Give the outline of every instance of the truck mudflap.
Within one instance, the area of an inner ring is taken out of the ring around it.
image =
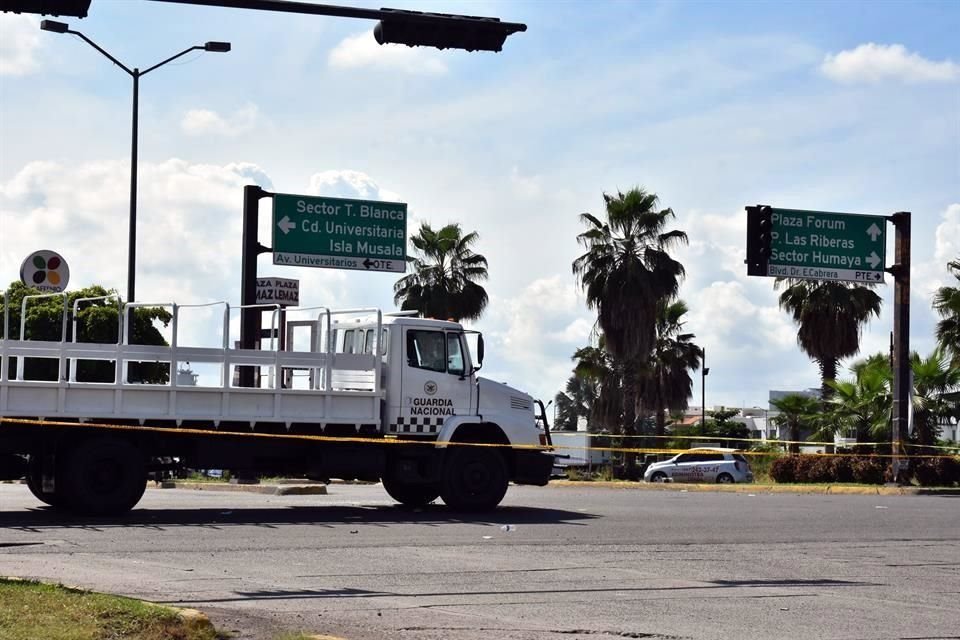
[[[515,460],[515,473],[512,481],[517,484],[545,486],[550,479],[555,461],[552,453],[541,451],[528,451],[520,450],[514,452]]]

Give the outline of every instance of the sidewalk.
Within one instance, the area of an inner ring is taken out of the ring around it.
[[[879,485],[808,484],[716,484],[655,483],[620,481],[586,481],[552,480],[548,486],[581,488],[590,486],[612,488],[655,491],[720,492],[758,494],[787,493],[806,494],[855,495],[960,495],[960,488],[915,487],[911,486],[907,487]]]

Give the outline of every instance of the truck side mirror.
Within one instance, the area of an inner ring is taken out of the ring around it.
[[[477,357],[478,361],[478,365],[482,366],[485,352],[484,339],[482,333],[478,334]]]

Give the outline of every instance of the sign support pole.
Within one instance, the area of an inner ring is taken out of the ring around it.
[[[241,306],[256,305],[257,258],[259,254],[271,251],[258,242],[258,219],[260,199],[274,195],[255,185],[245,185],[244,190],[242,246],[241,291]],[[261,310],[254,308],[242,308],[240,320],[240,349],[255,349],[260,338],[261,320]],[[239,374],[239,387],[253,387],[255,382],[255,372],[258,368],[251,366],[241,366]]]
[[[898,212],[889,217],[895,227],[895,254],[896,262],[888,271],[893,274],[895,283],[894,294],[893,369],[893,403],[892,454],[893,482],[902,482],[901,471],[908,468],[909,459],[900,460],[903,449],[902,443],[908,436],[908,420],[911,398],[911,372],[909,339],[910,321],[911,226],[911,212]]]

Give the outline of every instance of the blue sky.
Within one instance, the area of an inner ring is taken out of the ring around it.
[[[577,254],[578,213],[602,211],[602,193],[639,185],[659,194],[691,241],[679,254],[689,273],[681,294],[691,308],[687,327],[709,351],[708,405],[763,405],[769,389],[817,386],[817,368],[797,349],[795,327],[778,307],[772,281],[744,275],[744,206],[749,204],[879,214],[908,209],[914,213],[913,346],[923,352],[932,348],[931,290],[946,281],[945,262],[960,255],[960,9],[956,2],[903,3],[537,2],[396,2],[393,7],[490,16],[528,24],[528,32],[511,36],[499,55],[375,45],[371,22],[120,0],[94,0],[89,18],[69,22],[130,66],[145,68],[188,46],[218,39],[234,43],[229,54],[197,53],[153,72],[141,80],[138,298],[153,301],[238,301],[241,186],[256,181],[278,191],[407,201],[414,224],[457,222],[481,235],[478,250],[490,260],[490,309],[477,325],[488,337],[487,375],[550,398],[569,375],[571,352],[588,341],[592,321],[569,267]],[[0,282],[16,280],[25,254],[42,247],[57,250],[69,261],[75,286],[95,282],[125,290],[130,78],[77,38],[38,31],[39,18],[4,14],[0,16]],[[262,274],[300,278],[303,304],[392,306],[393,275],[273,267],[265,255],[259,265]],[[887,282],[884,313],[864,330],[864,352],[884,350],[892,324],[892,284]],[[191,330],[199,344],[216,341],[201,318]],[[701,403],[698,383],[691,404]]]

